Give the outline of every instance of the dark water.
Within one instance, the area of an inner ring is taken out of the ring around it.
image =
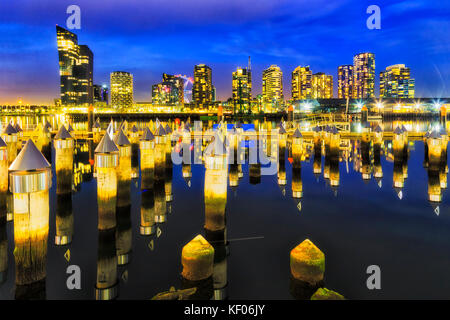
[[[423,167],[424,143],[410,142],[410,154],[408,162],[408,175],[400,199],[393,187],[393,162],[381,157],[383,172],[381,187],[374,178],[364,182],[360,172],[354,170],[351,163],[340,162],[340,187],[332,189],[322,175],[314,176],[312,159],[302,162],[303,197],[300,212],[291,192],[292,165],[286,158],[287,183],[284,189],[277,184],[277,176],[262,176],[260,184],[249,184],[248,165],[243,165],[244,175],[235,191],[228,187],[226,213],[226,235],[228,239],[227,274],[227,294],[229,299],[293,299],[289,289],[290,285],[289,252],[306,238],[314,242],[326,256],[325,286],[351,299],[450,299],[450,217],[448,189],[444,188],[438,214],[428,200],[428,171]],[[119,299],[147,299],[172,287],[181,288],[181,248],[198,234],[204,234],[204,166],[192,164],[191,188],[182,177],[181,165],[173,165],[173,198],[166,222],[158,225],[160,235],[144,236],[139,235],[141,195],[139,179],[133,179],[131,189],[131,206],[132,250],[130,264],[118,267],[119,287]],[[56,178],[54,173],[50,199],[50,225],[45,286],[45,298],[50,299],[95,299],[98,245],[97,214],[97,184],[91,174],[86,174],[72,197],[74,224],[74,238],[69,246],[55,246],[54,241],[55,234]],[[15,299],[15,278],[13,248],[13,222],[7,222],[9,261],[6,282],[0,286],[0,299]],[[81,290],[68,290],[66,284],[66,268],[73,264],[81,267]],[[366,285],[367,276],[366,270],[369,265],[378,265],[381,270],[381,290],[369,290]],[[75,161],[87,163],[89,158],[86,150],[79,153]],[[63,257],[68,248],[71,253],[70,263]]]

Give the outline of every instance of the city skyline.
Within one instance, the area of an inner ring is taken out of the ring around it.
[[[450,50],[445,32],[447,7],[443,4],[429,4],[424,1],[394,2],[382,2],[378,4],[381,8],[382,30],[369,30],[366,26],[366,4],[351,4],[345,0],[331,5],[321,1],[311,5],[301,1],[297,4],[279,3],[264,0],[258,10],[247,4],[232,1],[219,10],[203,1],[192,1],[189,11],[184,3],[171,13],[171,4],[142,4],[143,9],[153,9],[158,5],[159,10],[153,10],[151,23],[145,14],[127,15],[124,20],[111,23],[125,8],[119,3],[114,9],[101,7],[102,1],[94,5],[80,0],[81,16],[81,30],[70,30],[77,34],[79,42],[88,45],[95,57],[94,83],[100,85],[109,83],[109,74],[116,70],[124,70],[133,74],[135,81],[135,101],[151,101],[151,85],[159,83],[162,73],[193,75],[193,66],[203,63],[212,68],[212,83],[217,89],[218,100],[226,100],[232,96],[232,86],[231,75],[238,67],[246,67],[248,55],[252,57],[253,97],[262,92],[262,71],[273,64],[278,65],[283,72],[283,93],[286,100],[291,97],[291,73],[299,65],[309,65],[313,71],[333,75],[334,97],[337,97],[337,70],[338,66],[352,63],[353,56],[360,52],[373,52],[376,58],[375,96],[379,95],[379,73],[391,65],[406,64],[411,70],[411,76],[416,80],[415,97],[444,97],[450,94],[446,84],[450,78],[447,55]],[[15,103],[21,98],[24,103],[52,104],[54,98],[59,97],[59,82],[56,43],[54,33],[55,23],[65,27],[67,1],[56,4],[44,1],[39,7],[28,1],[19,1],[13,5],[0,3],[1,12],[7,12],[0,25],[0,34],[5,44],[0,57],[4,62],[0,68],[0,104]],[[233,10],[240,10],[242,17],[231,19]],[[205,6],[204,12],[191,16],[194,9]],[[290,12],[303,7],[302,14],[296,16]],[[172,18],[172,25],[164,19]],[[219,37],[217,31],[224,35]]]

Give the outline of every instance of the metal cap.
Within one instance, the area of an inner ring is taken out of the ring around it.
[[[4,140],[0,137],[0,148],[8,147],[7,146],[7,145]]]
[[[55,137],[53,138],[56,140],[64,140],[73,139],[73,137],[71,135],[67,130],[65,126],[66,125],[62,125],[59,130]]]
[[[172,131],[169,125],[167,123],[165,127],[165,132],[168,134],[172,133]]]
[[[147,141],[151,141],[155,139],[155,138],[153,134],[149,128],[147,126],[144,130],[144,132],[140,140]]]
[[[155,133],[156,136],[162,136],[166,135],[166,133],[162,125],[160,124],[156,130]]]
[[[73,132],[74,130],[70,124],[68,126],[68,132]]]
[[[95,150],[95,153],[109,153],[118,152],[119,150],[116,145],[111,139],[108,134],[105,134],[102,139],[98,145]]]
[[[298,128],[297,127],[293,135],[293,138],[302,138],[302,135]]]
[[[375,133],[382,133],[383,131],[381,127],[379,126],[381,125],[377,125],[374,130]]]
[[[402,129],[398,126],[397,126],[394,131],[394,134],[399,135],[403,133]]]
[[[9,171],[29,171],[43,169],[50,167],[49,163],[43,155],[37,148],[31,139],[29,139],[19,154],[13,162],[9,168]]]
[[[114,137],[114,143],[118,146],[124,146],[131,145],[130,141],[124,133],[122,129],[121,127]]]
[[[7,127],[4,129],[3,134],[11,135],[13,134],[17,134],[17,131],[11,124],[10,122]]]
[[[17,122],[14,127],[17,132],[20,133],[18,132],[23,132],[23,131],[19,124]]]

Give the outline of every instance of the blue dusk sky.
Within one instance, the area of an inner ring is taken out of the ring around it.
[[[310,65],[313,72],[324,72],[333,75],[336,96],[338,64],[352,64],[354,54],[369,51],[376,54],[376,93],[379,85],[378,73],[389,65],[402,63],[411,68],[411,74],[416,80],[416,97],[450,97],[450,36],[450,2],[422,0],[383,1],[349,0],[183,0],[88,0],[2,0],[0,4],[0,104],[16,103],[20,97],[26,103],[53,103],[53,99],[59,97],[59,76],[55,24],[66,27],[67,7],[76,3],[81,9],[81,30],[73,30],[78,35],[79,43],[88,45],[94,53],[94,84],[109,84],[110,71],[120,70],[132,72],[134,76],[135,101],[151,101],[151,84],[161,81],[162,73],[192,75],[194,64],[205,63],[211,67],[218,99],[224,100],[231,96],[231,73],[239,66],[246,67],[248,56],[252,59],[254,95],[261,92],[262,70],[276,63],[283,71],[284,92],[286,99],[291,96],[290,74],[297,65]],[[369,5],[378,5],[381,10],[381,30],[369,30],[366,26],[367,15],[366,10]]]

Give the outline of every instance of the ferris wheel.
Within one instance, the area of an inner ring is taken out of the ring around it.
[[[187,77],[189,76],[179,74],[174,76],[184,79],[184,102],[186,103],[190,103],[192,99],[192,91],[193,83],[194,79],[191,77]]]

